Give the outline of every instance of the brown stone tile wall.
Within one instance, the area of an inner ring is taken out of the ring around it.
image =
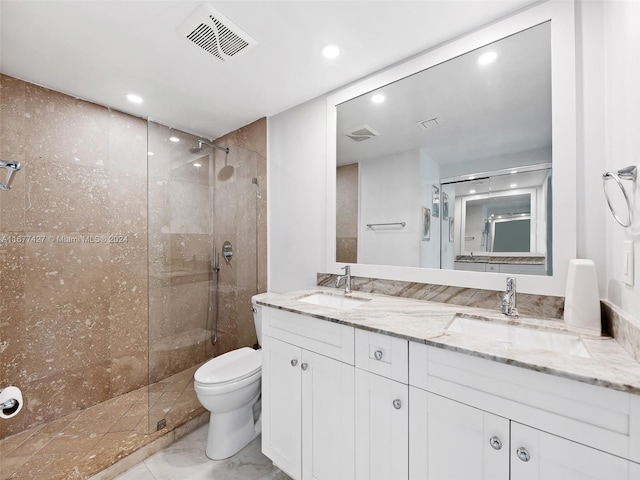
[[[0,386],[11,384],[21,387],[25,398],[25,406],[19,415],[0,424],[0,438],[92,405],[147,384],[147,209],[146,176],[147,122],[143,120],[61,94],[8,76],[0,75],[0,158],[20,161],[23,169],[16,175],[11,192],[2,192],[0,204],[0,293]]]
[[[229,154],[209,148],[194,154],[190,150],[200,138],[0,74],[0,159],[21,161],[23,168],[16,176],[11,191],[0,194],[0,386],[17,385],[24,391],[25,407],[17,417],[0,423],[0,439],[182,372],[215,355],[256,342],[250,303],[252,294],[266,290],[266,119],[259,120],[216,141],[219,145],[231,147]],[[212,241],[220,250],[225,239],[233,243],[235,256],[228,266],[223,261],[219,279],[219,342],[214,348],[210,341],[212,322],[207,322]],[[169,142],[170,136],[181,138],[179,143]],[[152,428],[158,419],[148,418]]]

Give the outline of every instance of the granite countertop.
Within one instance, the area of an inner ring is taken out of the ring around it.
[[[522,317],[512,320],[496,311],[390,296],[358,292],[346,296],[367,301],[351,310],[341,311],[335,308],[316,305],[300,301],[303,297],[320,292],[344,295],[341,290],[321,287],[313,289],[297,291],[285,294],[264,294],[257,300],[258,304],[398,337],[432,346],[586,383],[640,395],[640,365],[613,337],[580,336],[591,357],[587,358],[538,349],[516,348],[491,339],[445,331],[456,313],[472,318],[477,317],[567,333],[564,322],[557,319]]]

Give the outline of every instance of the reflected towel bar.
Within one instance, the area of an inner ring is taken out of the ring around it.
[[[394,222],[390,223],[369,223],[365,225],[369,228],[371,228],[375,226],[386,226],[401,225],[399,226],[404,227],[406,226],[406,222]]]

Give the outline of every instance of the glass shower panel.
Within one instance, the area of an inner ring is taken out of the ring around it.
[[[213,154],[211,147],[200,147],[197,137],[150,121],[148,133],[149,286],[149,430],[154,431],[160,427],[179,424],[201,407],[193,391],[193,374],[198,365],[213,355],[209,314],[213,276],[211,268],[213,241]]]

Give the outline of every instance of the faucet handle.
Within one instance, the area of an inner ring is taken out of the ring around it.
[[[346,275],[350,275],[350,265],[346,265],[340,269],[344,270]]]

